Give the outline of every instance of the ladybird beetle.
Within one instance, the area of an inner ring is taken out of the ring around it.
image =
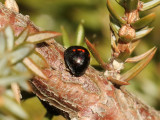
[[[87,69],[90,62],[90,55],[87,49],[81,46],[72,46],[70,47],[64,51],[64,60],[67,67],[74,76],[78,77],[84,74],[86,70]]]

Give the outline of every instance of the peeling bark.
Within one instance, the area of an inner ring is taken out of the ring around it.
[[[108,81],[106,76],[102,73],[96,70],[90,66],[84,75],[80,77],[75,77],[70,74],[65,66],[63,53],[65,49],[62,46],[52,39],[43,43],[38,44],[35,50],[41,54],[48,63],[49,67],[43,68],[43,72],[49,79],[46,80],[36,76],[30,81],[33,91],[40,99],[47,102],[51,105],[69,114],[70,118],[74,120],[160,120],[160,114],[159,112],[144,104],[139,100],[131,94],[123,87],[117,87],[109,81]],[[14,12],[6,8],[0,3],[0,26],[2,30],[7,24],[10,24],[14,30],[17,37],[28,25],[30,34],[34,33],[39,31],[37,27],[30,21],[28,17]]]

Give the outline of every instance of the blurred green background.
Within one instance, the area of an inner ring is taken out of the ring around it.
[[[42,30],[50,30],[54,31],[61,32],[61,26],[63,26],[69,34],[70,40],[73,42],[76,35],[75,32],[79,23],[83,22],[84,27],[85,31],[85,35],[91,42],[95,44],[97,49],[103,58],[107,61],[110,56],[110,38],[109,21],[109,17],[108,12],[106,6],[106,0],[16,0],[18,4],[20,9],[20,13],[25,15],[29,15],[31,20]],[[134,52],[132,56],[138,55],[150,49],[151,47],[155,46],[159,47],[153,59],[150,63],[137,77],[130,81],[130,85],[126,88],[141,99],[146,103],[150,105],[159,110],[160,110],[160,21],[159,23],[160,15],[160,6],[150,10],[139,14],[142,16],[152,12],[156,12],[156,19],[149,25],[154,27],[153,31],[143,39],[139,45]],[[126,70],[135,64],[126,64]],[[60,43],[62,43],[62,38],[60,37],[56,40]],[[92,59],[92,65],[97,65],[94,59]]]

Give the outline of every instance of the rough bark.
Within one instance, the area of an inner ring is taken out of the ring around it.
[[[69,114],[70,118],[76,120],[136,120],[160,120],[160,114],[159,112],[144,104],[133,95],[128,92],[124,87],[117,87],[109,81],[107,79],[102,73],[96,70],[90,66],[84,75],[80,77],[75,77],[70,74],[66,68],[64,62],[64,58],[63,53],[65,49],[53,39],[44,43],[38,44],[35,50],[41,54],[47,62],[47,64],[50,66],[42,69],[44,73],[49,79],[46,80],[36,76],[30,81],[34,93],[41,99],[47,102],[52,106],[56,107],[61,110]],[[20,34],[26,26],[29,26],[30,35],[31,34],[39,31],[37,27],[33,25],[29,18],[20,14],[14,12],[5,8],[0,2],[0,27],[3,28],[8,24],[12,25],[16,36]]]

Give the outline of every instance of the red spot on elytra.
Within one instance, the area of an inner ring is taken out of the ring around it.
[[[77,49],[77,51],[80,51],[84,53],[86,51],[82,49]]]
[[[74,52],[77,50],[75,49],[71,50]]]
[[[77,49],[77,51],[82,51],[82,49]]]
[[[84,52],[86,51],[82,49],[83,54]]]

